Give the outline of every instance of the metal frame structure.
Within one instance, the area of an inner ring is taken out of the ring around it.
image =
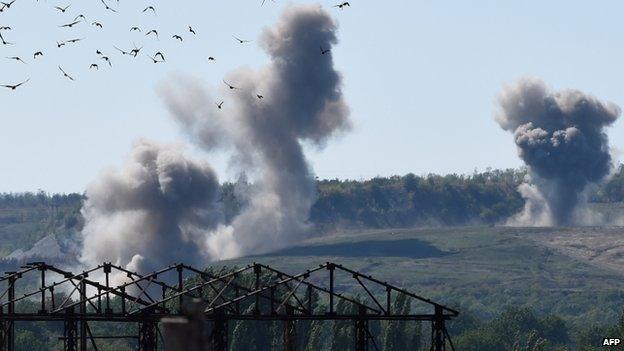
[[[175,264],[148,274],[140,274],[111,263],[106,263],[80,273],[75,273],[41,262],[32,262],[0,277],[0,351],[15,351],[15,323],[40,321],[63,323],[63,342],[65,350],[98,350],[98,339],[136,338],[139,351],[154,351],[159,349],[159,322],[162,318],[184,316],[185,301],[190,298],[203,301],[205,319],[210,322],[210,350],[223,351],[228,349],[228,325],[230,321],[256,320],[283,322],[283,350],[296,350],[296,321],[352,321],[354,328],[354,350],[380,349],[368,327],[370,321],[422,321],[431,323],[431,351],[455,350],[446,328],[446,322],[459,315],[458,311],[341,265],[329,262],[299,274],[292,275],[263,264],[255,263],[242,268],[217,273],[199,270],[184,264]],[[138,335],[93,335],[89,324],[93,322],[130,323],[137,325]],[[393,310],[394,303],[399,296],[419,304],[413,310],[428,311],[425,313],[405,313]],[[37,304],[38,310],[20,310],[20,303],[24,300]],[[16,296],[20,282],[28,283],[31,288],[27,294]],[[352,290],[361,289],[364,299],[341,293],[347,289]],[[340,302],[349,308],[347,313],[336,310]]]

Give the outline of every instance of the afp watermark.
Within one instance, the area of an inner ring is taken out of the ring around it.
[[[619,338],[603,338],[602,345],[603,346],[617,346],[621,344],[621,339]]]

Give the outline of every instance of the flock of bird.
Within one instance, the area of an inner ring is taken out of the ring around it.
[[[110,57],[98,49],[96,53],[99,61],[89,64],[89,70],[99,70],[101,64],[105,64],[112,67],[112,62]],[[86,16],[82,14],[78,14],[66,23],[60,25],[57,27],[71,29],[82,23],[88,23]],[[116,46],[112,47],[123,56],[128,56],[136,58],[140,55],[143,47],[138,47],[134,44],[133,48],[129,50],[124,50]],[[14,30],[9,26],[4,26],[0,25],[0,45],[9,47],[15,44],[7,40],[8,32]],[[154,64],[161,64],[167,62],[164,53],[157,51],[153,55],[144,54]],[[67,45],[75,44],[86,39],[84,38],[76,38],[57,42],[55,46],[59,49]],[[0,84],[0,87],[15,90],[29,82],[31,78],[28,78],[16,84]],[[8,2],[0,1],[0,13],[9,11],[17,0],[11,0]],[[118,14],[120,9],[110,6],[107,0],[99,0],[105,11]],[[61,65],[57,65],[61,78],[76,81],[75,77],[67,72]],[[59,14],[65,14],[72,10],[72,3],[65,6],[53,6],[53,9],[58,11]],[[154,6],[147,6],[140,13],[144,15],[157,15],[157,8]],[[157,29],[150,29],[144,32],[144,37],[153,37],[159,40],[159,33]],[[104,24],[94,19],[89,25],[98,30],[104,28]],[[252,40],[242,39],[232,34],[233,40],[239,44],[243,45],[251,42]],[[18,56],[9,56],[5,58],[24,64],[28,64],[25,60]],[[184,42],[184,37],[179,34],[172,34],[170,39],[179,41],[180,43]],[[34,53],[32,59],[35,60],[44,57],[44,52],[39,50]],[[197,32],[190,24],[186,29],[189,35],[196,36]],[[343,2],[332,7],[343,9],[350,6],[349,2]],[[241,89],[223,80],[223,83],[231,90],[239,90]],[[128,31],[142,33],[143,31],[139,26],[133,26]],[[320,54],[325,55],[329,53],[331,49],[324,49],[321,45],[320,50]],[[216,103],[217,109],[222,109],[224,102],[222,101]],[[215,56],[208,56],[207,61],[212,62],[216,61]],[[255,96],[260,100],[265,97],[261,94],[256,93]],[[266,0],[262,0],[261,6],[265,6]],[[120,0],[116,0],[118,5]]]

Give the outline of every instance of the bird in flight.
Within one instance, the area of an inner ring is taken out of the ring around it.
[[[215,103],[218,109],[222,109],[222,107],[224,103],[224,101],[222,101],[218,103]]]
[[[104,0],[100,0],[102,4],[104,4],[106,10],[107,10],[117,13],[117,11],[109,6],[108,5]]]
[[[154,56],[155,57],[159,57],[159,55],[161,59],[164,63],[166,61],[164,56],[161,52],[157,52]]]
[[[181,36],[177,35],[173,35],[172,38],[181,41],[179,42],[183,42],[183,38]]]
[[[345,7],[350,7],[350,3],[348,2],[344,2],[340,4],[338,4],[332,7],[338,7],[339,9],[343,9]]]
[[[101,51],[98,49],[97,51],[96,49],[96,54],[101,55],[103,55]]]
[[[91,64],[89,68],[90,69],[94,69],[99,70],[99,66],[96,64]]]
[[[102,24],[98,22],[93,22],[92,25],[96,27],[103,28]]]
[[[153,29],[149,31],[144,35],[147,36],[153,33],[153,35],[154,33],[157,39],[159,38],[158,33],[156,30]]]
[[[323,49],[322,45],[321,47],[320,45],[320,50],[322,55],[324,55],[332,51],[330,50],[332,49]]]
[[[256,93],[256,97],[260,100],[261,100],[265,97],[263,95],[257,94]]]
[[[131,53],[129,52],[127,52],[115,46],[114,47],[114,48],[121,52],[124,55],[131,55]]]
[[[66,43],[75,43],[80,41],[84,39],[81,38],[76,38],[78,39],[71,39],[64,42]]]
[[[134,47],[130,52],[130,54],[134,56],[136,58],[138,54],[139,54],[143,47],[138,48],[135,43],[134,45],[133,43]]]
[[[86,22],[86,17],[83,15],[81,14],[77,16],[74,19],[74,21],[78,20],[80,18],[81,20],[85,20]]]
[[[112,64],[109,58],[110,57],[105,56],[102,56],[101,59],[106,61],[109,65],[111,68],[112,66]]]
[[[2,12],[5,8],[8,9],[12,6],[11,5],[17,0],[13,0],[8,3],[2,2],[1,3],[3,6],[1,10],[0,8],[0,12]]]
[[[12,90],[16,90],[19,87],[25,84],[30,81],[30,78],[28,78],[28,79],[18,84],[12,85],[6,84],[1,86],[7,88],[8,88]]]
[[[25,64],[27,63],[20,58],[21,57],[14,56],[12,57],[7,57],[7,59],[9,59],[24,63]]]
[[[0,31],[7,30],[12,30],[12,28],[8,26],[2,26],[4,27],[0,27]]]
[[[59,6],[55,6],[54,8],[58,10],[62,13],[65,13],[67,9],[72,5],[70,4],[65,7],[64,8]]]
[[[231,90],[235,90],[240,89],[230,84],[224,80],[223,79],[223,83]]]
[[[69,75],[64,71],[60,65],[58,67],[61,72],[63,73],[64,77],[65,77],[71,80],[72,81],[76,80],[75,79]]]
[[[38,55],[39,56],[43,56],[43,53],[40,51],[36,52],[35,52],[33,56],[33,59],[36,59]]]
[[[148,11],[149,10],[151,10],[155,15],[156,13],[156,11],[154,7],[153,6],[149,6],[145,8],[142,12],[144,13]]]
[[[66,27],[71,28],[75,25],[81,22],[82,21],[73,21],[73,22],[66,24],[58,26],[61,28]]]
[[[208,58],[209,61],[213,61],[213,62],[217,60],[213,57],[211,56],[209,57]]]
[[[136,31],[141,32],[141,29],[140,28],[135,26],[136,27],[133,27],[129,30],[132,31]]]
[[[247,43],[252,41],[251,40],[247,40],[241,39],[235,36],[232,37],[241,44]]]
[[[196,35],[196,33],[194,29],[190,26],[189,27],[189,32],[195,35]]]
[[[60,48],[63,46],[67,45],[66,44],[65,42],[58,42],[57,40],[56,44],[57,42],[57,47]]]
[[[0,40],[1,40],[3,45],[11,45],[14,44],[6,41],[5,40],[0,32]]]
[[[162,62],[165,62],[163,58],[163,60],[159,60],[155,57],[158,55],[156,55],[153,57],[148,55],[149,59],[150,58],[154,64]]]

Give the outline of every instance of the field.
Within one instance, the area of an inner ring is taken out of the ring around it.
[[[327,261],[336,262],[413,291],[440,302],[458,307],[465,312],[482,316],[496,315],[506,306],[528,307],[540,313],[558,314],[575,326],[591,324],[612,324],[617,320],[624,306],[624,282],[621,277],[624,266],[624,241],[621,237],[624,228],[521,228],[499,227],[458,227],[454,228],[409,229],[338,233],[332,236],[312,239],[300,246],[265,255],[222,262],[225,266],[242,265],[255,261],[264,263],[289,272],[298,272]],[[356,286],[344,286],[348,290],[355,290]]]

